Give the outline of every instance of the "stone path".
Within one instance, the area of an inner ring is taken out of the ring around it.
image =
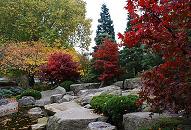
[[[59,104],[55,103],[55,104],[46,105],[45,108],[46,109],[50,111],[55,112],[54,116],[50,117],[49,118],[47,126],[47,130],[86,130],[88,125],[90,122],[101,121],[105,121],[106,119],[106,118],[100,115],[98,115],[92,112],[92,110],[81,107],[81,106],[74,102],[66,102]]]

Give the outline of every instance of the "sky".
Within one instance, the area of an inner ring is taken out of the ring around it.
[[[105,3],[109,10],[111,17],[112,21],[113,20],[115,32],[116,38],[117,40],[117,34],[120,32],[124,32],[125,28],[126,28],[127,18],[127,12],[124,8],[124,7],[126,4],[126,0],[83,0],[87,3],[86,7],[87,11],[86,17],[92,19],[92,25],[91,30],[93,31],[91,36],[92,40],[89,50],[92,51],[92,48],[95,44],[94,39],[96,35],[96,33],[98,22],[99,17],[100,19],[101,5]]]

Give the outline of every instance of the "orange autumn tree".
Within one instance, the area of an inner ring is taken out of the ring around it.
[[[66,49],[54,47],[55,48],[45,46],[45,44],[39,41],[33,42],[29,41],[31,42],[20,42],[16,43],[12,42],[13,43],[8,43],[4,45],[0,48],[1,56],[2,54],[0,61],[1,66],[1,70],[6,74],[7,73],[11,70],[18,70],[27,75],[28,80],[29,82],[29,86],[33,86],[34,84],[34,77],[37,71],[38,71],[38,67],[43,64],[47,63],[47,59],[48,57],[51,53],[60,52],[65,53],[71,55],[74,61],[78,61],[78,55],[76,51],[72,48],[70,49]]]

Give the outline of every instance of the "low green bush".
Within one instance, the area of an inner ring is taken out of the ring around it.
[[[0,89],[0,97],[4,97],[9,98],[15,94],[10,90],[6,89]]]
[[[67,92],[70,91],[70,85],[74,84],[73,83],[73,81],[65,81],[59,85],[64,88],[65,88],[65,89]]]
[[[10,98],[10,97],[19,95],[20,94],[23,92],[23,89],[19,87],[9,87],[11,88],[6,88],[0,89],[0,97]]]
[[[104,109],[104,107],[107,101],[113,97],[113,95],[99,95],[101,96],[97,96],[93,97],[90,103],[91,107],[98,113],[103,113]]]
[[[24,96],[31,96],[35,98],[36,100],[41,98],[41,93],[39,91],[31,89],[28,89],[24,91],[20,94],[22,95],[20,95],[15,98],[19,99],[23,97]]]
[[[139,107],[136,104],[137,101],[139,97],[135,95],[130,95],[128,96],[114,96],[105,103],[103,112],[109,117],[115,122],[122,121],[123,117],[123,114],[131,112],[133,112],[137,111]]]
[[[24,90],[23,88],[19,87],[12,87],[8,89],[14,93],[13,96],[16,96],[21,94]]]
[[[99,113],[103,113],[105,115],[109,117],[110,122],[118,126],[121,125],[123,117],[123,114],[130,112],[134,112],[138,110],[139,106],[136,105],[136,101],[137,101],[139,97],[135,95],[123,96],[106,95],[102,95],[94,97],[93,98],[90,103],[90,104],[95,111]]]

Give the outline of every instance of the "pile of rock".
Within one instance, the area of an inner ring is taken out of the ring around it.
[[[38,106],[42,106],[56,102],[57,102],[66,94],[66,90],[63,88],[59,86],[58,87],[52,90],[43,91],[41,92],[42,98],[40,100],[36,100],[35,105]]]
[[[98,96],[102,94],[106,94],[117,95],[122,95],[122,89],[121,91],[120,87],[113,85],[105,87],[102,88],[94,89],[89,89],[81,90],[77,93],[78,99],[76,101],[80,103],[81,105],[85,105],[89,104],[91,100],[94,96]]]

